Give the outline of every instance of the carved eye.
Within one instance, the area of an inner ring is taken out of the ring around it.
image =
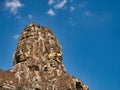
[[[48,71],[48,68],[46,67],[44,67],[44,71]]]
[[[55,68],[57,66],[55,64],[51,63],[50,66],[51,67]]]
[[[39,67],[36,65],[31,65],[29,66],[28,66],[30,70],[32,70],[39,71]]]
[[[51,39],[54,39],[52,36]]]
[[[36,90],[40,90],[42,89],[36,88],[34,89]]]
[[[30,29],[25,30],[28,31],[30,31]]]

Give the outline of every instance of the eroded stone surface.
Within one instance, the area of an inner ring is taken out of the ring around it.
[[[62,63],[62,52],[61,47],[56,38],[49,28],[37,25],[38,24],[32,23],[27,26],[26,27],[19,38],[19,40],[16,51],[15,50],[14,56],[13,69],[11,70],[6,71],[0,70],[0,90],[88,90],[88,86],[84,85],[80,80],[72,76],[67,74],[63,64]]]

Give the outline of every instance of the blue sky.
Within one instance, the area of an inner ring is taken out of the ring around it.
[[[119,6],[120,2],[119,0],[0,0],[0,32],[1,30],[0,37],[0,68],[6,70],[12,68],[13,54],[14,50],[15,51],[18,40],[18,37],[22,31],[25,27],[27,25],[33,21],[41,25],[47,26],[52,29],[52,30],[58,39],[61,45],[62,45],[63,57],[63,62],[69,74],[73,75],[80,79],[81,80],[86,84],[89,86],[90,90],[120,90],[120,4]]]

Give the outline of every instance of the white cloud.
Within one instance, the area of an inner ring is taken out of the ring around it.
[[[51,9],[49,9],[47,13],[48,14],[52,16],[56,15],[55,14],[55,12]]]
[[[18,0],[6,0],[4,4],[4,6],[8,11],[9,9],[11,13],[15,15],[16,14],[18,13],[18,8],[22,7],[24,5]]]
[[[70,0],[71,4],[73,1],[74,0]]]
[[[18,39],[19,37],[19,35],[17,33],[14,37],[14,39]]]
[[[21,19],[21,17],[22,16],[18,15],[17,14],[16,19]]]
[[[80,9],[84,9],[88,7],[88,3],[85,1],[80,3],[79,2],[79,7]]]
[[[85,2],[81,2],[79,5],[79,8],[82,15],[87,16],[92,16],[96,14],[92,12],[88,7],[88,2],[84,1]]]
[[[54,3],[54,0],[49,0],[48,3],[50,5]]]
[[[62,1],[54,6],[55,9],[60,9],[64,7],[67,2],[67,0],[62,0]]]
[[[71,12],[75,10],[76,9],[72,6],[71,5],[70,10]]]
[[[28,18],[31,19],[32,17],[31,13],[30,15],[29,13]]]
[[[74,18],[70,17],[68,18],[68,22],[71,26],[75,26],[76,24],[76,22],[72,19]]]
[[[95,14],[89,10],[85,10],[84,13],[84,15],[89,16],[93,16]]]

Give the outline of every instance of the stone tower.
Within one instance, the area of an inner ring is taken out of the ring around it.
[[[56,38],[49,28],[38,25],[34,23],[32,23],[25,27],[25,28],[21,34],[20,38],[19,36],[19,41],[17,45],[16,52],[15,50],[14,57],[13,68],[12,70],[4,71],[0,70],[0,90],[88,90],[88,86],[84,85],[81,81],[73,76],[67,74],[67,73],[62,62],[62,52],[61,47]]]

